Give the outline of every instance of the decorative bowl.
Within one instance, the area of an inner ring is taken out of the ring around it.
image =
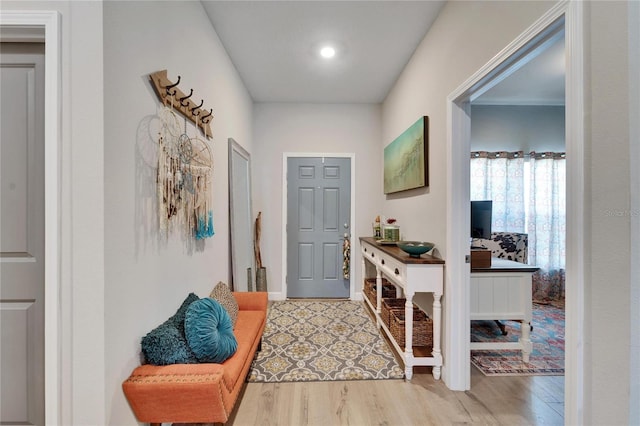
[[[410,241],[399,241],[395,244],[405,252],[409,254],[409,256],[415,258],[419,258],[421,254],[427,253],[432,250],[435,246],[435,244],[430,242]]]

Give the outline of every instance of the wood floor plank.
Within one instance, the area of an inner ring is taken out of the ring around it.
[[[443,382],[434,380],[429,368],[415,368],[412,381],[396,380],[349,381],[341,382],[263,383],[247,383],[227,425],[248,426],[357,426],[380,425],[384,426],[497,425],[562,425],[564,421],[564,376],[525,376],[491,377],[484,376],[477,368],[471,366],[471,389],[464,392],[449,390]]]
[[[556,411],[559,415],[563,417],[564,415],[564,403],[547,403],[550,407]]]
[[[563,425],[563,398],[564,378],[555,376],[511,377],[486,377],[472,368],[472,389],[465,392],[450,391],[441,381],[434,380],[431,374],[415,374],[411,382],[400,380],[286,383],[248,383],[228,424],[233,425],[289,426],[366,425],[462,425],[471,424],[494,425]]]

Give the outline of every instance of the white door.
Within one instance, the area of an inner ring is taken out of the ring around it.
[[[43,425],[44,421],[44,127],[44,44],[1,43],[0,50],[0,240],[0,424]]]

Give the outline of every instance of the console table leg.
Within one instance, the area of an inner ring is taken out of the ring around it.
[[[434,366],[432,370],[432,374],[435,380],[439,380],[441,376],[441,367],[439,366]]]
[[[406,299],[405,306],[405,352],[407,356],[413,356],[413,301],[414,293],[405,290],[405,295]]]
[[[411,380],[413,372],[413,322],[413,302],[414,292],[405,289],[405,295],[406,299],[405,306],[405,352],[404,356],[405,360],[405,373],[407,380]]]
[[[413,367],[410,365],[406,364],[405,367],[405,374],[406,380],[410,381],[412,379],[413,373]]]
[[[378,318],[380,317],[381,313],[381,304],[382,288],[383,284],[382,274],[379,268],[377,266],[376,269],[376,311]]]
[[[432,355],[436,362],[432,371],[434,379],[438,380],[440,377],[442,361],[441,344],[441,320],[442,314],[441,299],[442,293],[433,293],[433,348]]]

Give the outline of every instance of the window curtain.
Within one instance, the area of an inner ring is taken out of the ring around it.
[[[566,220],[566,161],[564,153],[537,153],[533,152],[529,155],[530,160],[528,224],[529,263],[540,268],[533,278],[533,300],[542,301],[559,300],[564,299],[565,291],[565,252]]]
[[[492,232],[515,232],[528,234],[528,263],[541,268],[533,277],[532,288],[534,300],[539,301],[563,300],[565,295],[565,241],[566,219],[566,162],[564,153],[539,153],[533,152],[529,153],[528,174],[525,170],[524,156],[522,152],[488,152],[480,151],[471,153],[470,168],[470,200],[493,200]]]
[[[492,232],[512,232],[525,233],[525,227],[524,156],[522,152],[481,152],[471,152],[470,169],[471,180],[470,185],[470,200],[492,200]]]

